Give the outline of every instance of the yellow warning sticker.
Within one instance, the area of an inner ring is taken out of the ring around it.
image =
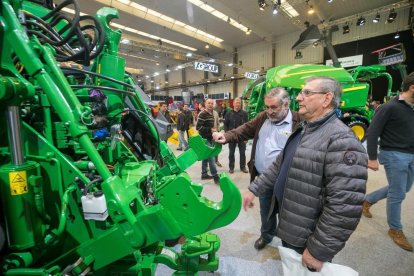
[[[9,180],[11,192],[11,195],[18,195],[28,193],[27,180],[27,178],[26,171],[17,171],[15,172],[10,172],[9,175]]]

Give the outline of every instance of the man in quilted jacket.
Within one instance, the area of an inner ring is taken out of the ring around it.
[[[296,98],[299,104],[299,114],[304,121],[303,126],[299,127],[289,138],[284,149],[271,166],[250,184],[249,191],[244,194],[243,205],[245,209],[253,206],[254,197],[273,190],[273,198],[270,216],[278,215],[279,223],[275,234],[282,240],[282,245],[302,254],[302,264],[312,270],[320,271],[324,262],[329,261],[342,249],[360,221],[366,187],[368,158],[365,150],[350,128],[341,122],[337,117],[335,111],[339,104],[342,90],[339,82],[332,78],[320,76],[309,78]]]

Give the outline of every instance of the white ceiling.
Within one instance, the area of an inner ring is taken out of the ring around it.
[[[310,0],[309,4],[315,8],[315,14],[307,15],[308,6],[305,0],[287,0],[287,2],[299,12],[300,16],[293,21],[280,12],[276,15],[272,15],[272,0],[265,0],[270,5],[263,11],[258,10],[258,0],[205,0],[204,2],[227,15],[232,19],[252,29],[252,34],[248,35],[224,21],[189,3],[185,0],[132,0],[135,2],[206,32],[223,39],[223,48],[211,45],[209,49],[205,48],[206,42],[197,39],[138,17],[124,11],[120,11],[120,18],[113,21],[119,24],[163,38],[178,42],[197,49],[193,58],[183,56],[188,50],[175,47],[164,42],[161,46],[156,40],[143,37],[124,32],[124,37],[133,40],[132,44],[122,46],[121,51],[140,58],[127,57],[127,67],[142,69],[143,75],[166,69],[167,64],[171,67],[198,59],[202,57],[211,56],[224,52],[228,52],[230,57],[234,49],[249,44],[264,40],[273,41],[279,36],[305,29],[304,22],[328,27],[345,18],[374,12],[394,4],[397,10],[400,5],[412,4],[412,0],[397,1],[389,0],[333,0],[331,4],[326,0]],[[95,14],[98,9],[103,6],[102,1],[94,0],[78,0],[82,12],[89,14]],[[108,4],[116,5],[117,0],[107,0]]]

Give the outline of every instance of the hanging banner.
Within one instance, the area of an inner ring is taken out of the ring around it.
[[[254,80],[259,78],[259,74],[258,73],[246,72],[244,73],[244,77],[248,79],[252,79]]]
[[[200,62],[195,62],[194,64],[194,68],[197,70],[206,71],[214,73],[218,73],[219,69],[217,65],[213,64],[206,63]]]
[[[337,58],[340,63],[341,67],[345,68],[349,67],[353,67],[362,65],[363,57],[363,55],[357,55],[353,56],[345,57],[341,58]],[[332,60],[326,60],[326,65],[331,66],[333,66],[333,64]]]

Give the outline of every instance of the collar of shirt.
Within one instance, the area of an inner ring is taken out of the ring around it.
[[[282,120],[278,122],[271,122],[272,125],[276,125],[289,124],[291,121],[292,123],[292,114],[289,108],[287,116]]]

